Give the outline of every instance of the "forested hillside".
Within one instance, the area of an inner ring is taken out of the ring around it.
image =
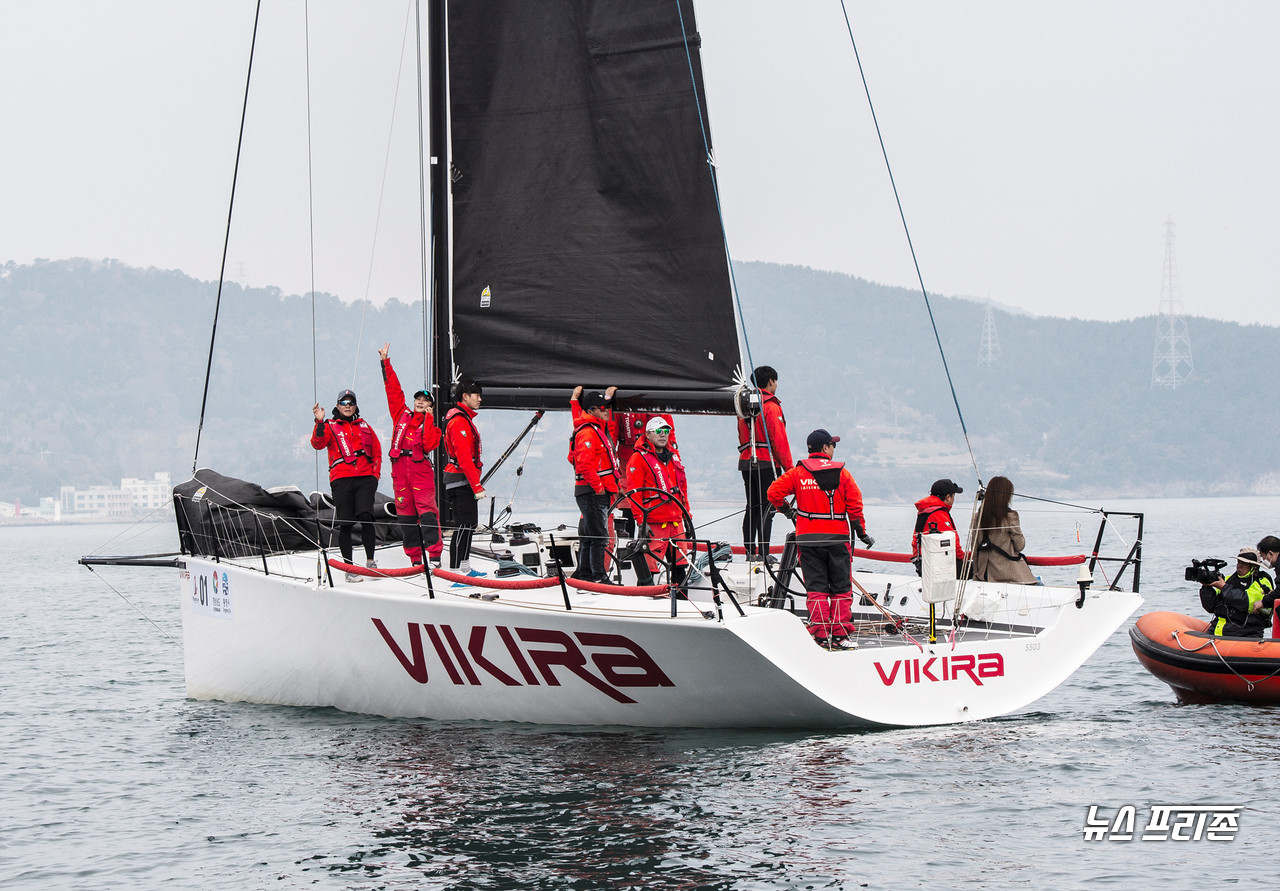
[[[1280,328],[1190,319],[1196,376],[1176,392],[1150,388],[1155,318],[1113,323],[995,313],[1002,358],[989,366],[977,362],[984,307],[974,300],[934,297],[934,311],[980,471],[1011,474],[1021,491],[1047,495],[1226,494],[1276,491],[1280,453],[1264,402],[1269,360],[1280,351]],[[181,480],[190,472],[217,285],[175,271],[133,268],[111,261],[67,260],[0,266],[0,321],[7,337],[0,369],[10,403],[0,422],[0,500],[32,502],[66,484],[104,484],[165,469]],[[801,449],[806,431],[823,425],[844,437],[840,449],[869,499],[898,500],[918,497],[938,475],[968,483],[974,477],[927,313],[920,294],[805,268],[747,263],[736,267],[752,361],[777,366],[794,449]],[[315,299],[316,375],[313,383],[311,299],[230,284],[224,290],[199,464],[265,484],[315,485],[316,462],[307,442],[314,391],[327,409],[340,387],[355,387],[364,413],[385,435],[388,425],[375,349],[388,339],[402,379],[411,386],[423,377],[421,306],[392,301],[380,308],[346,304],[327,294]],[[740,495],[732,420],[688,417],[677,424],[697,496],[728,501]],[[520,492],[530,499],[569,502],[565,447],[568,419],[549,416],[534,442]],[[487,457],[496,456],[529,418],[525,414],[482,412]]]

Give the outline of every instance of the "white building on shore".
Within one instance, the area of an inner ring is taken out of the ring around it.
[[[172,505],[172,486],[169,472],[156,472],[150,480],[123,478],[119,489],[130,494],[133,510],[144,513]]]
[[[120,487],[94,486],[83,488],[63,485],[60,489],[60,509],[62,517],[92,517],[106,519],[126,519],[170,506],[172,496],[172,489],[169,472],[156,472],[151,480],[132,478],[122,479]]]

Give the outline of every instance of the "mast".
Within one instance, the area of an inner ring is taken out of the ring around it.
[[[429,195],[431,218],[431,262],[430,352],[432,359],[430,385],[434,392],[434,414],[437,427],[443,431],[446,400],[450,398],[449,390],[452,379],[452,350],[447,348],[449,283],[448,180],[449,163],[447,109],[447,65],[446,0],[428,0],[428,107],[430,138]],[[438,493],[444,493],[443,439],[434,462],[435,487]]]
[[[437,424],[441,421],[444,405],[451,395],[449,391],[452,380],[452,350],[447,348],[449,335],[450,249],[448,202],[449,176],[449,158],[448,137],[446,0],[428,0],[428,98],[430,141],[430,182],[432,274],[431,283],[431,353],[433,361],[432,377]]]

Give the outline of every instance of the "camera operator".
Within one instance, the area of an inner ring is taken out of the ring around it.
[[[1261,560],[1257,549],[1248,546],[1238,552],[1236,571],[1224,580],[1220,578],[1201,586],[1200,595],[1203,608],[1217,617],[1211,626],[1214,636],[1261,638],[1270,623],[1274,598],[1270,598],[1271,605],[1264,605],[1264,601],[1273,589],[1271,578],[1261,570]]]

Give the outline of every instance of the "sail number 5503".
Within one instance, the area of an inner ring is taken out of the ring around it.
[[[1041,642],[1030,642],[1026,644],[1026,651],[1035,651],[1041,648]]]

